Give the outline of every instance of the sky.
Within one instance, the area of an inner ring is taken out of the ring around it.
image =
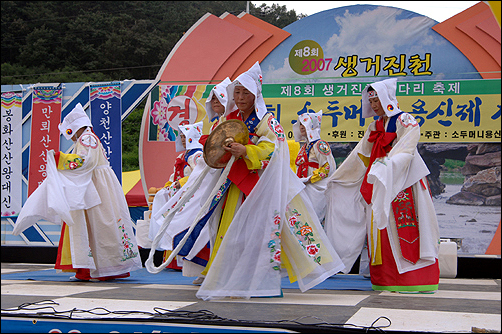
[[[395,7],[411,11],[428,17],[438,22],[442,22],[472,6],[480,1],[252,1],[255,6],[260,6],[263,2],[268,6],[272,6],[272,4],[278,4],[281,6],[285,5],[288,11],[294,9],[297,14],[304,14],[311,15],[329,9],[360,4],[368,4]]]

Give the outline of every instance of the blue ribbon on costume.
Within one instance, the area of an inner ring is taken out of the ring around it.
[[[212,200],[210,207],[208,211],[197,223],[183,246],[178,253],[178,255],[183,256],[188,255],[198,237],[199,237],[201,231],[206,224],[209,219],[212,215],[216,207],[222,198],[224,198],[224,195],[232,182],[228,178],[225,183],[220,187],[220,190],[216,196]],[[188,228],[183,231],[177,234],[173,239],[173,248],[174,250],[184,237],[187,232],[188,232],[189,228]]]

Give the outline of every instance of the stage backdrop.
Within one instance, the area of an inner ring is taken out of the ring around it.
[[[434,199],[442,236],[459,240],[459,252],[467,254],[486,254],[491,247],[500,218],[500,26],[487,3],[479,3],[441,23],[421,15],[394,7],[362,5],[335,8],[312,15],[280,29],[246,13],[237,16],[227,13],[217,17],[208,12],[186,32],[167,57],[155,80],[123,80],[114,92],[120,97],[121,121],[147,96],[139,143],[141,185],[146,198],[149,186],[161,187],[168,178],[177,155],[173,139],[178,123],[203,120],[206,134],[210,124],[203,107],[210,88],[228,76],[233,79],[259,61],[263,71],[264,94],[267,107],[282,123],[290,139],[292,124],[301,112],[323,110],[322,135],[333,146],[355,144],[370,121],[360,118],[360,92],[367,83],[394,77],[398,79],[398,98],[402,109],[413,114],[422,126],[421,142],[431,153],[426,158],[432,173],[439,173],[445,158],[454,158],[462,163],[460,184],[447,184],[444,193]],[[44,156],[30,156],[30,148],[39,144],[49,146],[59,142],[59,151],[69,151],[71,143],[52,134],[55,112],[62,118],[79,102],[86,108],[101,111],[94,126],[102,128],[101,139],[115,141],[120,134],[108,130],[108,113],[117,107],[103,97],[100,104],[90,108],[91,85],[113,83],[73,83],[26,85],[2,86],[2,190],[2,245],[26,245],[55,246],[59,240],[59,225],[38,224],[18,237],[11,235],[20,200],[23,204],[28,194],[28,183],[35,186],[40,182],[28,174],[36,167],[35,160]],[[39,97],[55,100],[54,108],[38,108],[37,116],[32,113]],[[21,94],[21,107],[12,101],[12,94]],[[106,148],[111,158],[119,152],[112,145]],[[47,131],[48,137],[34,137],[32,126],[36,126],[37,135]],[[51,93],[34,94],[36,89],[53,89]],[[61,90],[60,107],[58,101],[57,90]]]
[[[467,254],[485,254],[500,223],[500,139],[501,134],[500,87],[500,26],[488,5],[482,1],[470,8],[441,23],[419,14],[395,7],[366,5],[347,6],[324,11],[299,20],[279,31],[271,29],[260,20],[244,12],[236,17],[227,13],[218,18],[209,14],[204,16],[186,33],[166,59],[158,75],[159,87],[150,94],[144,111],[140,144],[140,169],[145,194],[150,187],[161,187],[169,177],[176,155],[173,138],[181,121],[203,120],[206,134],[211,122],[200,110],[212,86],[227,77],[233,80],[258,60],[263,72],[263,94],[268,109],[279,119],[289,139],[293,139],[292,126],[300,113],[322,110],[322,138],[331,143],[332,148],[354,144],[359,141],[371,120],[361,118],[361,92],[368,83],[393,78],[398,79],[397,96],[401,109],[412,114],[421,125],[421,150],[439,190],[434,199],[442,236],[458,241],[459,252]],[[212,53],[201,60],[200,53],[193,52],[195,45]],[[442,171],[446,160],[453,172],[453,181]]]

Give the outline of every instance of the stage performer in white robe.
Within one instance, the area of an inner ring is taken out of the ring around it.
[[[211,133],[221,122],[225,121],[225,106],[227,105],[228,99],[226,88],[231,82],[230,78],[227,77],[221,82],[213,87],[208,96],[205,103],[205,108],[208,119],[212,124],[209,133]],[[203,281],[206,275],[202,273],[207,263],[204,251],[209,250],[209,243],[207,243],[207,246],[198,253],[196,257],[191,260],[184,258],[184,263],[183,276],[195,276],[196,273],[197,277],[192,283],[199,286]],[[199,141],[203,146],[206,140],[208,135],[202,135]],[[172,228],[166,232],[173,235],[177,234],[179,231],[174,232]],[[213,175],[219,171],[214,169],[210,171]],[[201,244],[203,239],[204,238],[199,238]],[[204,256],[202,256],[200,252],[204,252]],[[210,237],[206,232],[207,238]]]
[[[173,237],[190,226],[191,218],[195,215],[201,207],[200,198],[203,194],[202,188],[194,197],[191,201],[190,205],[185,205],[186,209],[184,207],[170,223],[158,245],[158,249],[166,251],[163,260],[167,259],[167,255],[173,250]],[[219,123],[224,120],[225,107],[228,101],[226,87],[232,82],[228,77],[221,82],[213,87],[208,96],[205,103],[205,109],[209,120],[213,123],[210,130],[211,133]],[[180,266],[175,267],[170,264],[167,268],[182,268],[183,275],[189,277],[198,276],[192,283],[199,286],[205,277],[201,273],[207,263],[209,256],[209,246],[205,246],[200,248],[196,256],[188,260],[184,259],[181,255],[177,257]],[[152,209],[152,218],[150,224],[149,236],[152,241],[161,228],[165,216],[173,206],[177,203],[177,199],[168,204],[166,200],[156,203],[154,198],[154,205]],[[204,159],[197,159],[197,164],[193,169],[192,182],[206,166]],[[205,244],[209,243],[208,227],[201,233],[207,240]],[[201,134],[199,141],[201,148],[208,136]],[[201,188],[215,185],[210,182],[205,182]],[[189,178],[190,173],[183,182],[182,187],[185,185]],[[219,170],[213,169],[210,173],[215,174]],[[204,244],[201,236],[199,243]],[[179,199],[180,195],[175,197]]]
[[[176,215],[171,221],[157,247],[157,249],[171,251],[173,250],[173,237],[183,231],[189,228],[190,224],[195,216],[202,206],[201,199],[207,189],[211,190],[214,185],[215,176],[222,171],[218,169],[212,169],[208,172],[212,175],[207,177],[201,185],[199,190],[181,210]],[[198,252],[189,260],[183,257],[183,251],[178,257],[182,270],[183,276],[192,277],[198,276],[192,283],[196,285],[200,285],[204,278],[203,271],[209,258],[209,240],[208,225],[201,233],[199,240],[199,244],[195,247]],[[208,96],[205,103],[205,109],[209,120],[213,122],[210,131],[211,133],[217,125],[224,120],[225,107],[228,101],[226,88],[232,81],[227,78],[213,87]],[[172,207],[177,204],[178,200],[185,191],[185,185],[190,186],[203,170],[206,166],[204,159],[198,159],[193,171],[187,181],[180,190],[180,194],[175,196],[174,200],[167,202],[161,206],[154,206],[152,213],[153,219],[150,224],[150,237],[152,241],[161,228],[164,219]],[[199,142],[203,145],[209,135],[201,135]]]
[[[64,118],[58,128],[66,139],[75,141],[75,145],[71,153],[48,151],[47,160],[47,177],[27,200],[16,222],[13,233],[17,235],[41,219],[62,225],[55,269],[76,272],[74,280],[105,280],[129,277],[131,271],[141,269],[142,265],[127,203],[121,186],[106,157],[99,139],[93,132],[91,122],[80,103]]]
[[[325,217],[326,199],[325,192],[327,184],[327,177],[332,174],[336,169],[336,163],[331,151],[330,144],[321,139],[321,132],[322,110],[316,113],[304,113],[298,116],[298,120],[293,126],[293,132],[295,141],[303,143],[296,157],[295,163],[297,175],[306,186],[306,191],[309,196],[318,216],[320,222],[323,226]]]
[[[169,200],[187,181],[190,175],[199,162],[203,161],[202,154],[202,145],[199,141],[202,135],[203,122],[199,122],[194,124],[184,124],[178,126],[178,135],[175,142],[177,152],[181,152],[176,159],[173,172],[170,176],[164,187],[155,194],[152,205],[152,214],[150,219],[149,238],[153,240],[162,222],[157,221],[158,212]],[[168,265],[167,268],[182,270],[182,260],[179,256]],[[171,249],[166,249],[163,254],[163,259],[168,259]]]
[[[345,263],[347,273],[350,270],[360,253],[367,237],[370,262],[370,275],[373,289],[406,292],[430,292],[438,289],[439,275],[438,259],[439,243],[439,228],[426,176],[430,173],[416,148],[420,138],[420,128],[413,116],[399,109],[396,93],[397,79],[386,79],[367,86],[362,93],[362,116],[366,118],[378,116],[378,120],[373,121],[367,129],[364,136],[347,158],[330,177],[326,193],[328,201],[325,226],[328,235],[333,245]]]
[[[197,243],[197,233],[208,223],[210,228],[211,244],[211,257],[204,273],[206,277],[197,293],[197,297],[206,300],[228,297],[260,297],[281,296],[281,277],[288,275],[291,282],[298,281],[300,291],[306,291],[343,269],[343,264],[331,245],[304,190],[304,185],[290,168],[289,152],[283,128],[271,113],[267,112],[261,91],[262,87],[261,70],[257,61],[247,72],[240,75],[227,88],[229,99],[225,115],[227,120],[236,119],[243,121],[250,133],[248,144],[244,145],[234,142],[227,149],[236,158],[226,179],[219,188],[210,205],[202,208],[205,213],[183,246],[190,259],[192,246]],[[181,239],[181,234],[173,239],[175,243]]]

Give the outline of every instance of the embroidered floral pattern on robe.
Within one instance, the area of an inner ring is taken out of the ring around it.
[[[274,217],[274,226],[272,230],[271,237],[270,242],[269,240],[268,246],[270,249],[270,263],[273,263],[273,270],[280,270],[281,258],[281,250],[280,237],[281,239],[280,228],[281,218],[278,212],[276,210]]]
[[[309,256],[313,257],[315,262],[319,264],[321,263],[321,256],[318,254],[320,250],[321,245],[315,240],[313,230],[311,226],[309,226],[308,222],[303,222],[300,217],[301,215],[296,209],[290,210],[289,207],[286,209],[290,211],[291,215],[289,221],[289,225],[291,232],[294,234],[301,245],[307,252]]]

